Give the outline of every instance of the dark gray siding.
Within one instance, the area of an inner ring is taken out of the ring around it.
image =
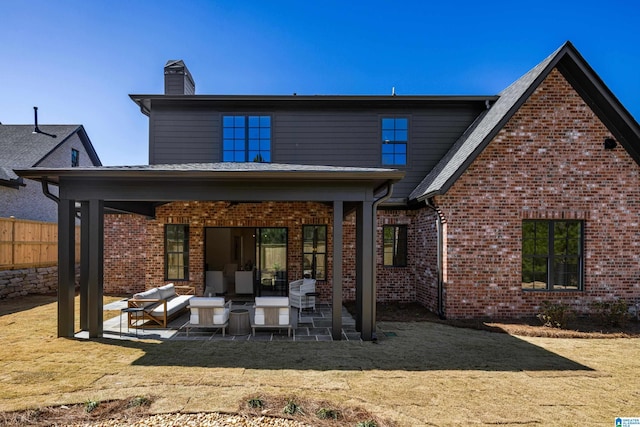
[[[406,171],[406,178],[394,188],[394,198],[406,198],[479,114],[485,108],[479,104],[460,103],[450,105],[408,110],[378,109],[357,111],[349,110],[314,110],[226,111],[178,107],[152,108],[150,124],[150,164],[170,163],[217,162],[221,160],[221,118],[223,114],[267,114],[272,116],[272,163],[279,163],[366,167],[381,167],[381,151],[380,118],[388,116],[405,116],[409,118],[408,165],[400,168]]]
[[[448,108],[434,109],[416,113],[411,116],[410,128],[409,156],[405,179],[394,187],[394,198],[399,197],[406,198],[446,153],[483,110],[483,108],[459,108],[452,107]]]
[[[272,134],[274,143],[272,148],[273,162],[284,163],[298,163],[318,165],[341,166],[380,166],[379,130],[378,116],[369,112],[294,112],[288,111],[275,113]]]
[[[196,92],[192,82],[188,79],[190,78],[181,73],[175,74],[165,74],[165,94],[180,95],[192,95]]]
[[[220,114],[204,109],[177,109],[153,108],[150,115],[150,139],[149,160],[150,164],[190,163],[196,162],[201,163],[220,161],[220,139],[221,135],[220,124]]]

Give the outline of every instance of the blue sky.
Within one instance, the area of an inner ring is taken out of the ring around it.
[[[0,0],[0,43],[4,60],[0,72],[0,122],[7,124],[32,124],[34,106],[38,106],[40,124],[83,124],[104,165],[147,164],[148,122],[127,94],[160,94],[163,90],[163,66],[168,59],[184,59],[194,78],[197,94],[390,94],[393,86],[399,95],[495,95],[569,39],[634,117],[640,120],[640,2],[630,0],[590,1],[440,1],[293,1],[103,0],[57,1]]]

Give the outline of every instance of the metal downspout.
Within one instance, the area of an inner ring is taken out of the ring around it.
[[[433,197],[425,200],[425,204],[436,213],[437,221],[437,295],[437,314],[441,319],[445,319],[443,291],[444,290],[443,275],[443,223],[439,212],[433,201]]]
[[[42,191],[44,195],[48,198],[52,200],[57,204],[59,204],[60,199],[49,191],[49,182],[45,179],[44,178],[41,182],[42,186]]]
[[[59,197],[50,192],[49,187],[49,183],[46,179],[41,181],[42,187],[42,191],[44,195],[45,196],[59,205],[60,200]],[[81,215],[80,212],[76,211],[74,215],[77,219],[81,219]]]
[[[376,311],[377,293],[376,278],[377,268],[376,264],[377,246],[377,209],[379,205],[390,198],[393,192],[393,183],[389,181],[386,185],[386,193],[382,196],[373,202],[372,215],[373,215],[372,224],[373,229],[372,231],[374,238],[372,248],[372,264],[373,268],[372,277],[372,317],[373,321],[372,330],[372,340],[377,341],[376,330]]]

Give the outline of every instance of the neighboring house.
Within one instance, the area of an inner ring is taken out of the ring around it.
[[[203,291],[207,270],[221,270],[227,265],[255,267],[256,290],[283,277],[290,281],[306,274],[316,278],[320,299],[334,303],[333,334],[339,338],[339,307],[343,300],[357,300],[357,323],[364,339],[372,339],[375,329],[375,301],[417,302],[448,318],[532,316],[544,301],[562,302],[585,314],[594,302],[623,298],[634,303],[640,299],[640,127],[569,41],[497,96],[250,96],[196,95],[193,79],[182,61],[170,61],[165,68],[165,95],[130,95],[149,118],[149,166],[55,171],[34,168],[18,172],[22,176],[57,181],[68,195],[62,205],[69,216],[73,201],[83,201],[85,212],[93,212],[88,241],[102,240],[101,212],[108,207],[135,214],[105,214],[104,255],[104,290],[124,293],[173,281],[188,283]],[[72,333],[71,320],[59,321],[60,335]],[[74,309],[69,291],[63,311]],[[60,233],[71,243],[70,226]],[[92,279],[102,284],[98,268]],[[94,265],[104,254],[95,251]],[[101,334],[97,321],[92,334]]]
[[[34,125],[14,125],[0,124],[0,217],[13,217],[23,219],[53,222],[57,222],[57,206],[54,200],[45,196],[40,182],[22,178],[15,174],[14,169],[22,169],[30,167],[46,167],[55,168],[101,166],[100,161],[82,125],[40,125],[36,133]],[[57,187],[51,187],[51,193],[57,197]]]

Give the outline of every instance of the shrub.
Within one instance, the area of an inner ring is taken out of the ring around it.
[[[377,427],[377,423],[375,421],[371,420],[366,420],[368,421],[362,421],[357,423],[356,427]]]
[[[263,408],[264,404],[263,400],[259,398],[252,398],[247,401],[247,403],[250,408]]]
[[[290,415],[294,415],[298,413],[300,414],[304,414],[303,409],[292,400],[288,400],[283,410],[283,413]]]
[[[133,398],[128,402],[128,408],[149,406],[151,404],[151,400],[149,398],[142,396],[138,396]]]
[[[604,302],[594,302],[592,306],[603,324],[613,326],[623,327],[626,323],[630,316],[629,314],[627,301],[620,299],[619,300]]]
[[[340,411],[332,409],[326,408],[321,408],[317,411],[316,415],[321,419],[332,419],[337,420],[340,416]]]
[[[572,318],[573,314],[570,308],[567,304],[559,303],[552,303],[548,301],[543,301],[540,308],[541,312],[537,316],[544,326],[558,328],[566,328],[568,321]]]
[[[90,413],[94,410],[99,406],[100,402],[96,400],[87,400],[84,405],[86,413]]]

